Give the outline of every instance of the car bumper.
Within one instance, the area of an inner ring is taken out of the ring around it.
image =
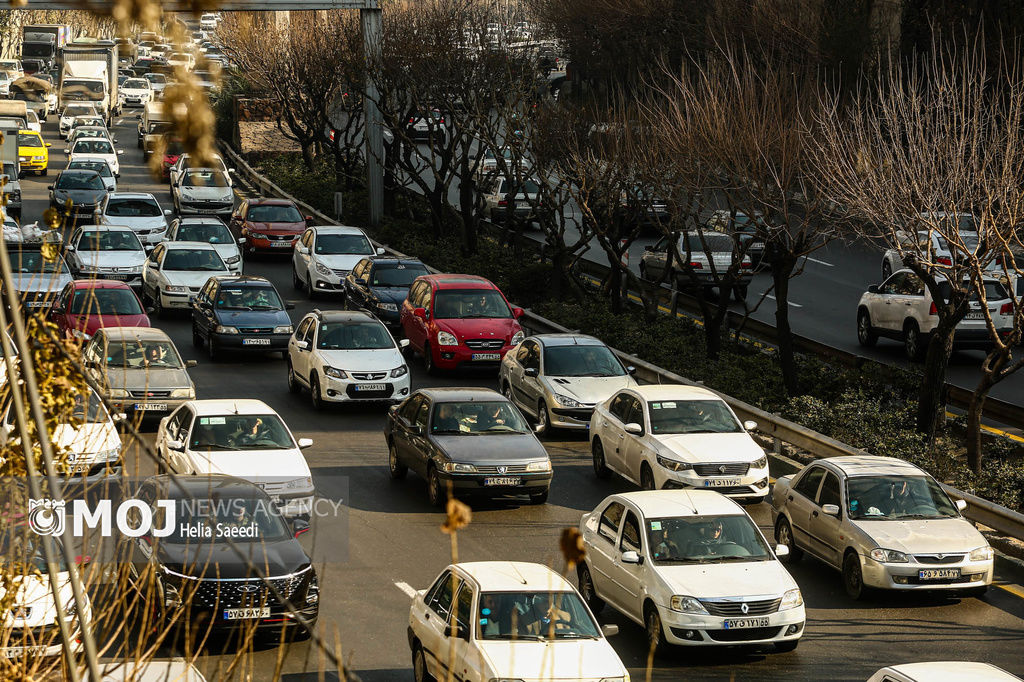
[[[674,645],[689,646],[734,646],[738,644],[766,644],[799,639],[802,635],[806,619],[805,608],[801,606],[761,616],[749,616],[725,617],[703,614],[680,613],[659,605],[658,610],[664,626],[666,641]],[[757,627],[726,628],[726,621],[750,621],[766,618],[768,625]]]
[[[228,349],[245,352],[267,352],[286,351],[291,334],[219,334],[215,333],[210,336],[218,349]]]
[[[589,428],[591,418],[594,408],[594,406],[579,408],[569,408],[557,407],[549,409],[550,422],[551,426],[562,429],[579,430],[585,430]]]
[[[149,98],[142,98],[124,97],[121,102],[122,106],[139,107],[143,107],[150,101]]]
[[[141,273],[101,272],[92,272],[85,270],[80,270],[75,275],[81,278],[92,278],[117,281],[127,283],[130,287],[138,289],[142,286]]]
[[[137,236],[144,245],[153,245],[161,243],[165,239],[167,230],[165,228],[158,230],[135,230]]]
[[[332,275],[326,275],[314,269],[310,273],[311,282],[314,290],[323,292],[338,293],[345,293],[343,280],[344,276],[332,272]]]
[[[149,418],[153,417],[160,418],[169,414],[193,398],[165,398],[161,397],[143,398],[108,398],[107,399],[115,411],[144,418]]]
[[[246,245],[250,251],[257,251],[267,253],[273,253],[290,254],[300,235],[289,236],[289,239],[280,239],[270,240],[263,238],[254,237],[250,234],[244,234],[248,241]]]
[[[178,309],[182,310],[191,308],[191,303],[199,292],[179,293],[171,293],[161,290],[159,293],[161,307],[168,309]]]
[[[454,492],[461,495],[486,496],[490,497],[520,495],[529,495],[543,493],[549,489],[552,478],[552,472],[541,473],[497,474],[457,474],[439,473],[443,489],[450,483]],[[497,478],[517,478],[519,482],[515,484],[487,485],[484,479],[494,479]]]
[[[240,629],[254,628],[259,631],[279,631],[282,627],[289,628],[301,627],[298,621],[281,605],[271,604],[270,609],[270,617],[261,619],[236,619],[229,620],[224,617],[224,609],[213,610],[208,608],[190,608],[177,616],[176,622],[189,625],[201,633],[207,629],[221,631]],[[297,609],[299,613],[311,627],[315,625],[318,617],[318,604]]]
[[[751,469],[746,475],[704,477],[691,470],[683,472],[671,472],[663,467],[657,466],[654,473],[656,485],[660,489],[689,489],[696,488],[713,490],[731,498],[765,498],[769,491],[769,473],[767,468]]]
[[[993,577],[993,560],[976,562],[964,561],[953,564],[939,564],[911,562],[898,564],[877,562],[873,559],[861,555],[863,581],[866,586],[883,589],[911,591],[958,590],[984,586],[991,584]],[[935,570],[955,571],[959,576],[933,579],[922,579],[921,572]]]
[[[445,346],[439,347],[431,346],[435,366],[441,369],[451,370],[458,369],[497,369],[504,355],[514,347],[506,344],[501,349],[491,350],[474,350],[464,346]]]
[[[408,372],[403,376],[392,380],[387,374],[385,379],[376,380],[344,380],[331,377],[324,377],[324,383],[322,387],[323,399],[332,402],[372,402],[376,401],[397,402],[406,398],[410,392],[410,373]],[[370,385],[378,385],[383,386],[383,390],[367,390]]]
[[[38,160],[27,159],[19,162],[22,170],[36,170],[34,171],[46,170],[48,166],[48,159],[45,158]],[[19,157],[23,159],[27,157]]]
[[[62,655],[63,649],[59,633],[59,625],[55,622],[50,625],[27,628],[10,628],[8,641],[9,646],[0,647],[0,657],[8,660],[29,657],[49,658]],[[71,632],[73,652],[78,653],[82,650],[82,645],[80,640],[81,632],[80,628],[72,625]]]
[[[676,277],[677,283],[681,288],[695,283],[700,286],[717,286],[726,275],[725,271],[719,271],[717,275],[707,271],[677,271]],[[742,285],[747,284],[752,280],[753,273],[748,270],[743,270],[736,278],[734,284],[738,284]]]
[[[215,202],[206,201],[198,202],[179,201],[179,213],[182,215],[227,215],[231,213],[233,209],[233,200],[229,201]]]
[[[987,328],[982,327],[977,329],[965,329],[959,328],[955,330],[953,342],[954,346],[961,348],[980,348],[982,349],[991,347],[993,344]],[[998,328],[998,333],[1001,337],[1009,334],[1013,328]]]

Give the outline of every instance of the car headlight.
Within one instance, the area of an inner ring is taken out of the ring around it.
[[[398,378],[403,376],[408,373],[408,365],[403,365],[393,369],[390,373],[390,378]]]
[[[525,337],[525,333],[521,330],[513,335],[511,339],[511,345],[517,345],[523,341]]]
[[[195,399],[195,393],[194,388],[189,388],[180,388],[172,390],[170,397],[173,398]]]
[[[474,465],[454,462],[443,462],[441,466],[442,470],[448,473],[476,473],[477,469]]]
[[[670,604],[671,609],[678,612],[689,613],[708,613],[703,606],[696,598],[690,596],[676,595],[671,597]]]
[[[314,266],[317,273],[326,276],[332,276],[334,275],[333,271],[329,268],[318,262],[315,262]]]
[[[262,233],[254,232],[251,231],[247,233],[250,237],[254,238],[263,239],[267,239],[266,235]]]
[[[178,589],[165,578],[163,582],[164,600],[165,606],[174,608],[181,606],[182,602]]]
[[[166,285],[164,288],[164,292],[169,293],[188,293],[190,289],[186,286],[172,285]]]
[[[109,398],[113,399],[126,398],[130,397],[129,391],[125,389],[115,388],[109,390],[108,394]]]
[[[765,455],[751,463],[750,467],[754,469],[758,469],[767,467],[768,463],[767,456]]]
[[[72,332],[72,336],[77,339],[88,340],[91,338],[91,335],[81,330],[75,329]]]
[[[551,465],[550,460],[544,460],[542,461],[531,462],[527,464],[526,471],[529,472],[547,472],[551,471]]]
[[[229,265],[232,265],[237,263],[241,260],[240,256],[236,255],[225,259],[225,263]]]
[[[98,462],[108,462],[117,461],[120,455],[121,449],[120,447],[116,447],[99,452],[94,455],[94,459]]]
[[[293,334],[293,325],[280,325],[275,327],[273,333],[278,334]]]
[[[656,458],[658,465],[669,470],[676,472],[690,470],[693,468],[692,464],[667,458],[657,454]]]
[[[869,555],[872,559],[881,563],[904,563],[908,562],[907,555],[901,552],[893,550],[879,548],[875,548],[870,551]]]
[[[319,586],[317,577],[314,575],[311,579],[306,592],[306,603],[310,605],[318,604],[319,596]]]
[[[312,478],[308,476],[289,480],[284,483],[284,487],[288,489],[307,489],[312,488]]]
[[[439,331],[437,334],[437,342],[439,346],[458,346],[458,341],[454,334],[446,331]]]
[[[339,379],[347,379],[348,377],[347,373],[343,370],[338,369],[328,366],[323,366],[323,371],[325,375],[331,377]]]
[[[396,303],[388,302],[377,302],[377,308],[384,311],[393,312],[397,312],[398,308]]]
[[[993,559],[994,551],[991,546],[985,545],[987,546],[980,547],[970,552],[969,557],[969,561],[987,561]]]
[[[217,325],[215,328],[215,333],[222,334],[239,334],[237,327],[224,325]]]
[[[553,399],[562,406],[568,408],[576,408],[583,407],[583,404],[572,398],[561,394],[553,393]]]
[[[803,605],[803,600],[801,591],[797,588],[794,588],[785,592],[779,606],[779,611],[790,609]]]

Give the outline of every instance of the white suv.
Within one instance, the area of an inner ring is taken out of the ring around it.
[[[795,581],[777,558],[788,555],[789,548],[781,544],[772,549],[755,523],[738,504],[711,490],[705,491],[649,491],[612,495],[599,504],[593,512],[583,515],[580,526],[587,559],[577,566],[580,590],[593,612],[598,613],[606,603],[646,628],[650,642],[659,648],[666,644],[707,646],[774,645],[777,652],[793,651],[802,635],[806,618],[802,595]]]

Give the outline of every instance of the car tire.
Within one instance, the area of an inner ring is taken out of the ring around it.
[[[446,501],[440,477],[435,466],[430,466],[427,475],[428,499],[432,507],[439,508],[443,506]]]
[[[798,646],[800,640],[798,639],[776,642],[774,646],[776,653],[786,653],[794,651]]]
[[[640,473],[640,486],[642,490],[655,490],[657,489],[652,469],[648,463],[644,462],[641,466]]]
[[[735,301],[740,302],[745,302],[748,292],[748,285],[744,284],[742,285],[736,285],[733,289],[733,294]]]
[[[165,311],[162,305],[161,300],[161,296],[159,290],[156,290],[154,296],[152,296],[152,306],[154,310],[154,316],[163,319],[165,316]]]
[[[536,434],[539,436],[550,436],[554,430],[551,424],[550,414],[545,400],[541,399],[538,403],[537,408],[537,425]]]
[[[904,351],[908,359],[913,362],[921,361],[924,356],[927,345],[925,338],[921,333],[916,321],[910,320],[905,323],[904,334]]]
[[[289,392],[293,394],[299,394],[301,391],[301,385],[298,381],[293,367],[290,361],[287,364],[287,381]]]
[[[800,561],[803,556],[803,551],[796,547],[791,526],[786,516],[780,515],[775,527],[775,539],[777,544],[785,544],[789,549],[789,555],[785,557],[780,557],[779,561],[784,564],[794,564]]]
[[[882,281],[884,282],[886,280],[891,276],[892,272],[892,268],[887,258],[885,258],[882,263],[881,270]]]
[[[425,655],[421,646],[417,643],[413,648],[412,657],[413,669],[415,682],[436,682],[434,677],[428,671],[426,665]]]
[[[640,279],[645,281],[649,281],[647,274],[645,265],[641,262],[639,266],[639,271]]]
[[[589,568],[586,563],[580,563],[577,568],[577,572],[579,592],[590,609],[595,616],[599,614],[604,608],[604,601],[597,596],[592,577]]]
[[[427,343],[424,344],[423,353],[424,367],[428,375],[435,376],[439,373],[433,360],[431,346]]]
[[[39,173],[40,176],[45,177],[48,175],[48,168],[43,168]]]
[[[304,289],[304,285],[301,279],[299,278],[297,270],[296,271],[293,265],[292,274],[292,282],[293,288],[298,291],[302,291]]]
[[[656,606],[652,603],[648,602],[644,610],[644,622],[650,650],[656,655],[659,650],[664,651],[667,646],[667,642],[665,638],[663,625]]]
[[[220,355],[219,350],[216,346],[214,339],[211,335],[206,341],[207,346],[207,350],[208,356],[210,360],[215,362],[219,360]]]
[[[393,480],[400,480],[405,478],[408,471],[408,467],[400,462],[395,444],[391,442],[388,447],[389,469],[390,478]]]
[[[311,397],[311,404],[315,410],[322,410],[324,406],[324,402],[322,398],[319,379],[314,372],[310,377],[309,381]]]
[[[305,284],[305,293],[308,299],[311,301],[315,300],[316,295],[316,291],[313,284],[313,279],[311,274],[307,270],[307,278]]]
[[[870,315],[867,310],[862,308],[858,313],[857,318],[857,331],[858,341],[861,346],[867,347],[871,347],[875,345],[878,339],[878,335],[873,329],[871,323]]]
[[[849,550],[844,557],[842,569],[842,577],[845,591],[850,598],[856,601],[861,599],[865,596],[867,591],[863,583],[863,576],[859,557],[856,552]]]
[[[549,495],[549,489],[545,489],[543,492],[529,495],[530,503],[536,505],[544,504],[547,502]]]
[[[195,348],[203,348],[204,341],[195,324],[193,324],[192,329],[192,343]]]
[[[600,479],[607,479],[611,477],[612,472],[607,466],[602,444],[599,438],[594,438],[592,445],[592,450],[593,466],[596,477]]]

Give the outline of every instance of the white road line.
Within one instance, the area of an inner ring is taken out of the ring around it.
[[[417,595],[417,591],[411,586],[407,583],[403,582],[394,582],[394,585],[403,592],[409,597],[412,598]]]
[[[824,261],[820,260],[807,256],[806,259],[815,263],[823,265],[830,267],[834,267],[834,265]]]
[[[788,305],[798,308],[802,308],[804,306],[803,305],[795,303],[789,300]],[[773,300],[777,300],[776,297],[770,294],[767,294],[767,298],[769,298]]]

